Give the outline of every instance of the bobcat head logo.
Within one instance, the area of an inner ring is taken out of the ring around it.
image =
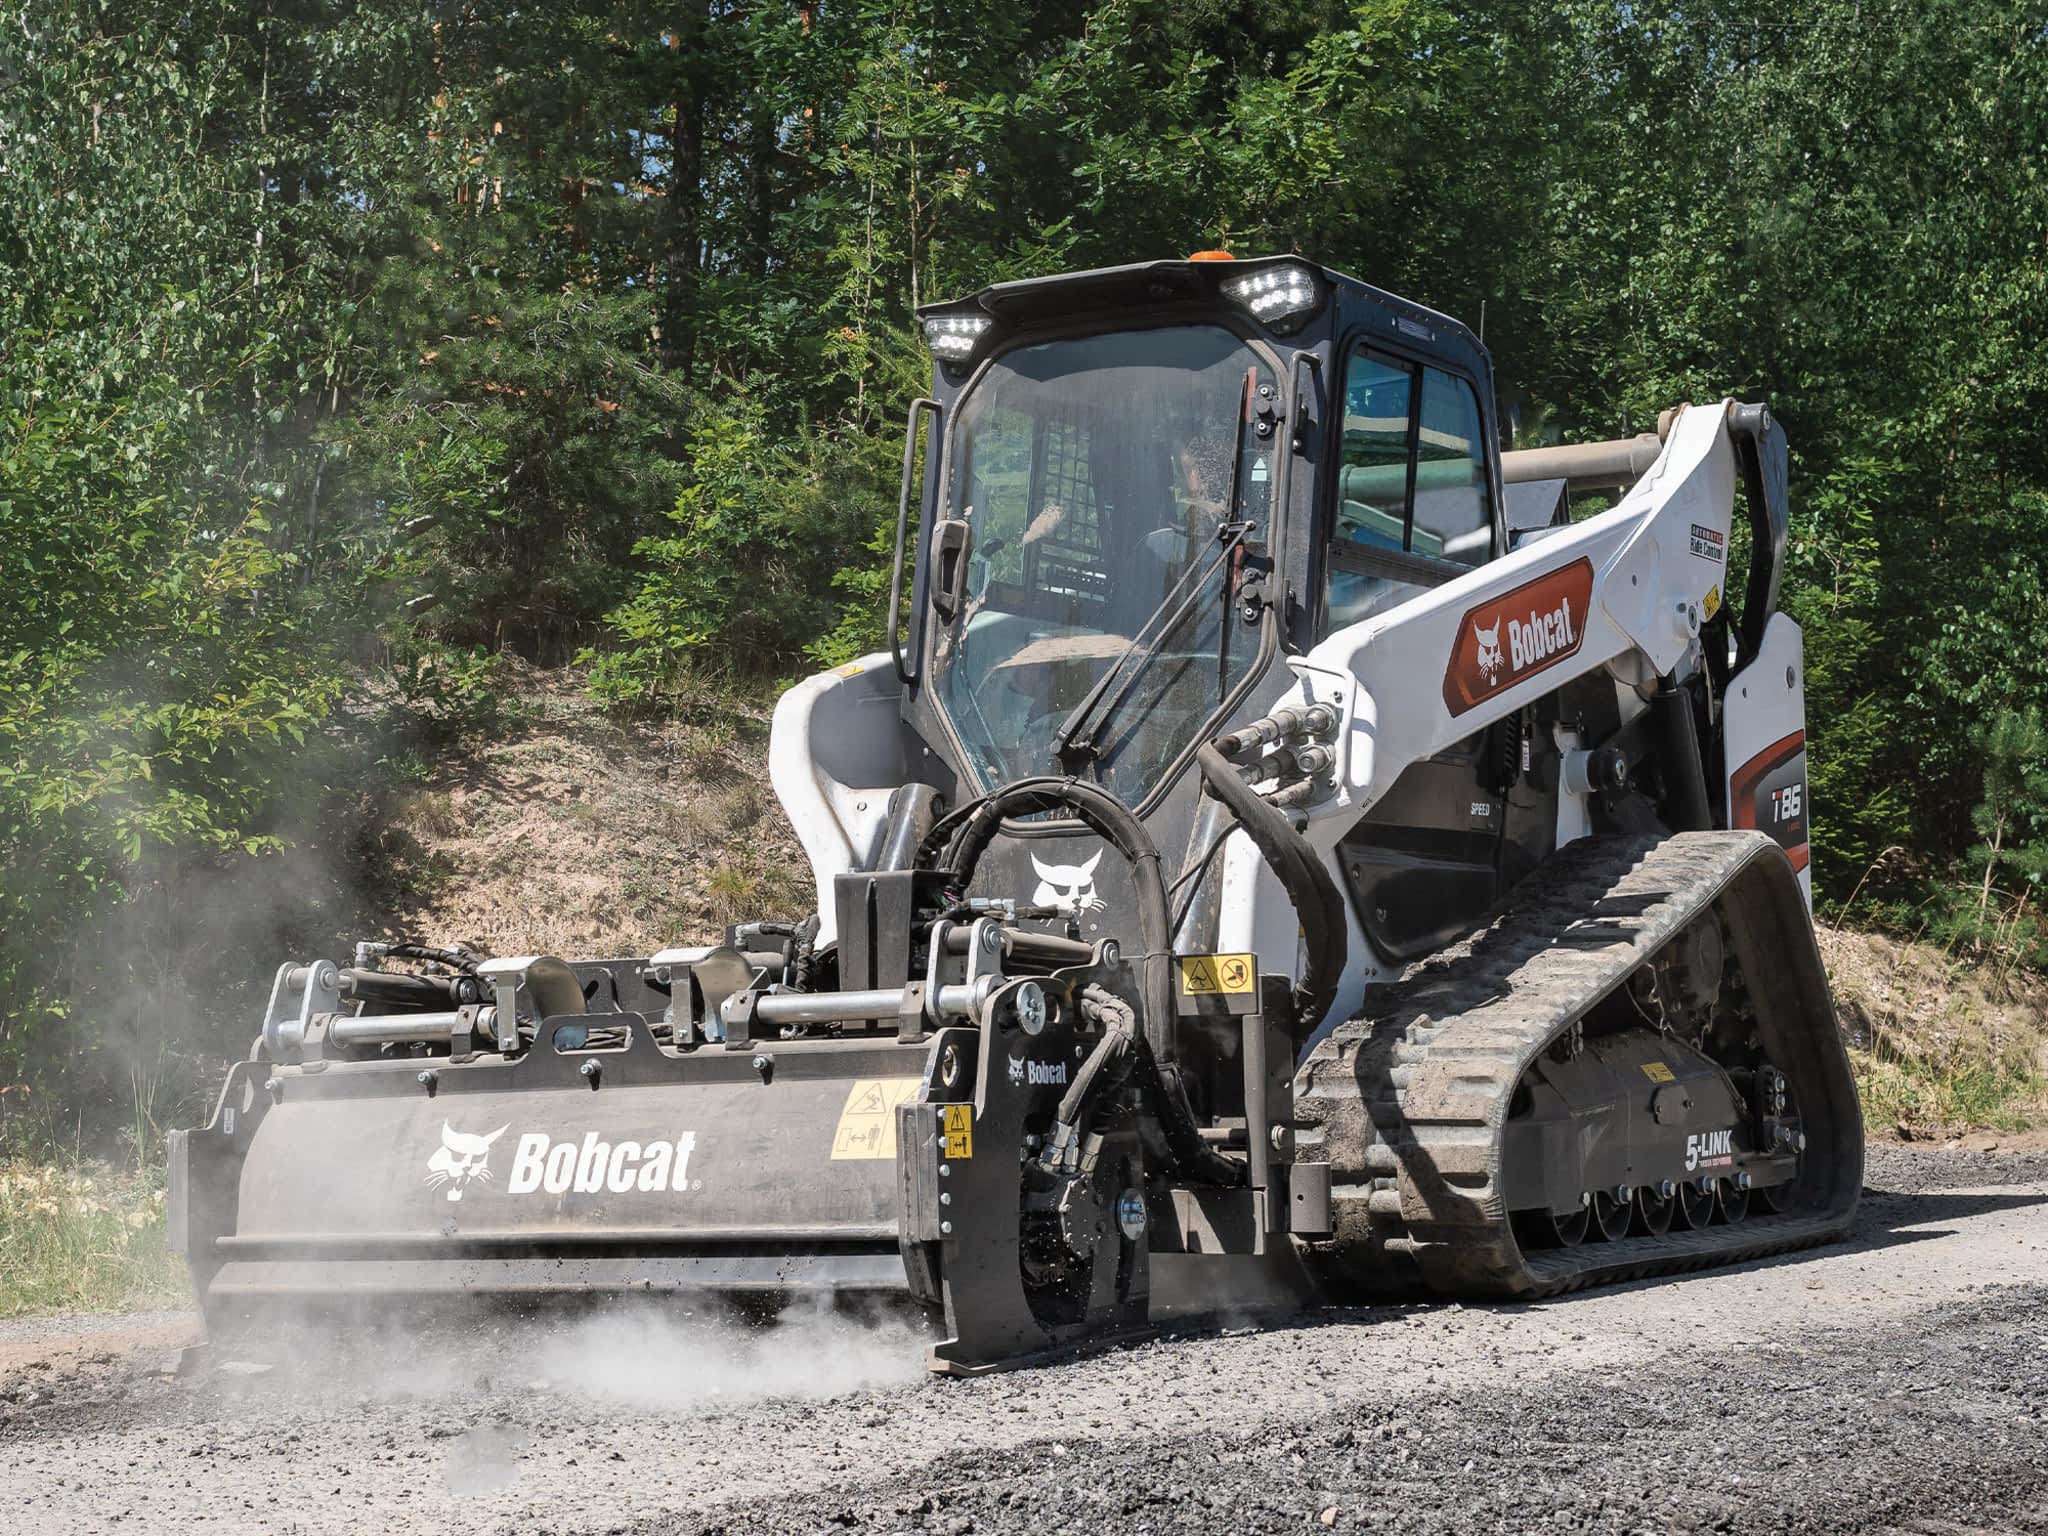
[[[1497,615],[1494,625],[1489,628],[1482,628],[1474,623],[1474,634],[1478,642],[1477,665],[1484,674],[1489,685],[1496,683],[1503,659],[1499,643],[1500,620]]]
[[[462,1200],[465,1185],[473,1181],[488,1181],[493,1177],[487,1161],[491,1146],[508,1128],[503,1126],[485,1136],[457,1132],[445,1122],[442,1128],[442,1145],[429,1160],[427,1182],[430,1188],[446,1187],[446,1198],[450,1201]]]
[[[1097,854],[1082,865],[1055,865],[1041,862],[1034,853],[1031,860],[1040,880],[1031,899],[1033,905],[1056,907],[1073,916],[1102,909],[1106,904],[1095,894],[1094,871],[1103,856],[1099,849]]]
[[[1026,1074],[1026,1062],[1024,1058],[1016,1056],[1009,1056],[1007,1063],[1009,1081],[1012,1086],[1020,1086],[1025,1082]]]

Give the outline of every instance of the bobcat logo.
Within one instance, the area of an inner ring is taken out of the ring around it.
[[[487,1161],[491,1146],[509,1127],[503,1126],[485,1136],[457,1132],[445,1122],[442,1128],[442,1145],[429,1160],[426,1181],[431,1189],[447,1185],[446,1198],[450,1201],[462,1200],[465,1186],[472,1181],[488,1181],[493,1177]]]
[[[1016,1056],[1010,1056],[1007,1061],[1009,1082],[1013,1086],[1022,1086],[1026,1076],[1026,1063],[1023,1058]]]
[[[1477,665],[1484,674],[1489,685],[1496,683],[1503,661],[1499,640],[1500,620],[1498,616],[1491,628],[1481,628],[1475,621],[1473,627],[1475,636],[1478,642]]]
[[[1101,910],[1106,904],[1096,895],[1093,872],[1103,856],[1099,849],[1094,857],[1079,865],[1052,865],[1041,862],[1034,853],[1032,863],[1040,881],[1031,898],[1033,905],[1057,907],[1069,916]]]

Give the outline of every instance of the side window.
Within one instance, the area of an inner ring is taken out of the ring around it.
[[[1423,377],[1411,551],[1470,566],[1484,563],[1492,555],[1492,527],[1480,414],[1474,391],[1465,380],[1425,367]]]
[[[1492,523],[1480,410],[1472,386],[1452,374],[1358,347],[1347,358],[1336,502],[1327,557],[1323,634],[1351,624],[1405,601],[1433,584],[1426,570],[1383,558],[1389,552],[1454,565],[1479,565],[1492,557]]]
[[[1413,375],[1409,366],[1360,351],[1354,354],[1347,371],[1336,536],[1352,543],[1393,550],[1404,549]]]

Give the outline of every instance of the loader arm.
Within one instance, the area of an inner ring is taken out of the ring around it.
[[[1797,625],[1772,610],[1786,527],[1783,436],[1762,407],[1730,403],[1678,410],[1658,456],[1609,511],[1550,531],[1512,553],[1325,639],[1304,656],[1288,660],[1297,686],[1274,707],[1324,705],[1338,716],[1326,767],[1306,798],[1307,838],[1334,867],[1340,841],[1410,768],[1596,674],[1611,682],[1623,727],[1646,728],[1656,694],[1689,684],[1707,695],[1713,730],[1728,738],[1724,754],[1710,736],[1692,743],[1707,797],[1697,828],[1760,825],[1748,804],[1735,807],[1727,783],[1776,748],[1765,776],[1796,775],[1798,815],[1777,832],[1806,884],[1802,672]],[[1220,946],[1269,953],[1288,947],[1297,918],[1240,838],[1226,848]],[[1560,722],[1553,733],[1560,762],[1558,845],[1594,831],[1605,764],[1587,759],[1606,744]],[[1728,563],[1738,480],[1748,483],[1753,567],[1738,624],[1717,630],[1711,622],[1730,605]],[[1331,1017],[1355,1010],[1368,983],[1390,977],[1350,911],[1351,959]],[[1728,657],[1709,656],[1709,645],[1726,646]]]

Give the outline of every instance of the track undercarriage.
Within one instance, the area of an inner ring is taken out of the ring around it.
[[[1457,954],[1436,961],[1319,1044],[1302,1067],[1297,1104],[1301,1157],[1327,1159],[1331,1180],[1331,1237],[1307,1243],[1309,1263],[1331,1284],[1372,1294],[1404,1291],[1486,1298],[1547,1295],[1594,1283],[1758,1256],[1839,1236],[1852,1217],[1862,1166],[1860,1113],[1795,884],[1776,853],[1752,837],[1688,833],[1659,843],[1594,841],[1568,849],[1517,895],[1507,914]]]

